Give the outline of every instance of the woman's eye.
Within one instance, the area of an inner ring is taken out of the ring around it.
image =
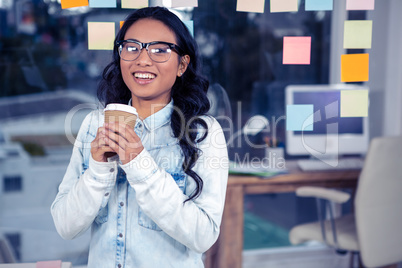
[[[138,50],[138,48],[134,46],[127,46],[126,49],[128,52],[137,52]]]
[[[168,48],[152,48],[151,51],[151,53],[157,54],[161,54],[168,53],[170,49]]]

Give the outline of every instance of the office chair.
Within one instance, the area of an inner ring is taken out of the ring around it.
[[[350,197],[348,193],[317,187],[301,187],[296,191],[296,195],[306,197],[316,197],[320,221],[298,225],[292,228],[289,234],[291,244],[299,244],[310,240],[314,240],[323,242],[339,251],[347,251],[352,252],[351,266],[354,256],[360,254],[359,263],[367,267],[379,267],[397,263],[402,261],[402,143],[402,137],[382,137],[372,139],[362,172],[359,177],[354,204],[354,213],[344,215],[334,219],[330,203],[333,202],[341,204],[347,201]],[[330,218],[324,221],[320,210],[322,202],[326,203]]]

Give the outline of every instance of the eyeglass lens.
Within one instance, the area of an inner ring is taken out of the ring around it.
[[[151,59],[156,62],[165,62],[169,60],[171,54],[171,50],[169,46],[165,44],[152,44],[148,46],[148,54]],[[141,45],[136,43],[126,42],[125,44],[124,42],[122,49],[120,53],[120,56],[123,60],[130,61],[136,60],[139,56],[141,52]]]

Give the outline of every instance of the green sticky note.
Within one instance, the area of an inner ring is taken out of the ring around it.
[[[302,104],[304,105],[287,105],[286,110],[286,130],[293,131],[313,131],[314,115],[314,106],[312,105],[306,105]]]
[[[368,105],[369,101],[368,94],[368,90],[341,90],[340,107],[340,117],[368,117]]]
[[[88,50],[113,50],[114,45],[115,33],[115,22],[88,22]]]
[[[263,0],[237,0],[237,2],[236,11],[245,12],[263,13],[264,11],[265,1]]]
[[[370,49],[372,41],[372,20],[348,20],[344,22],[344,49]]]

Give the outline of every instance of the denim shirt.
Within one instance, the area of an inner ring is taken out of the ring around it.
[[[203,151],[193,169],[203,180],[203,188],[200,196],[184,203],[195,189],[195,181],[183,172],[182,165],[184,158],[177,139],[173,137],[170,122],[173,105],[172,100],[167,106],[144,120],[137,120],[134,130],[141,139],[144,148],[138,156],[124,166],[117,157],[108,158],[108,162],[98,162],[93,159],[90,152],[91,144],[96,135],[98,127],[103,125],[104,116],[102,111],[92,111],[84,120],[77,136],[68,168],[62,182],[59,187],[59,191],[51,207],[51,211],[57,231],[65,239],[72,239],[84,233],[88,228],[92,229],[88,264],[89,268],[131,267],[148,268],[173,267],[204,267],[201,254],[211,247],[218,237],[224,205],[228,173],[228,159],[225,139],[219,123],[212,117],[203,117],[208,126],[208,136],[196,146]]]

